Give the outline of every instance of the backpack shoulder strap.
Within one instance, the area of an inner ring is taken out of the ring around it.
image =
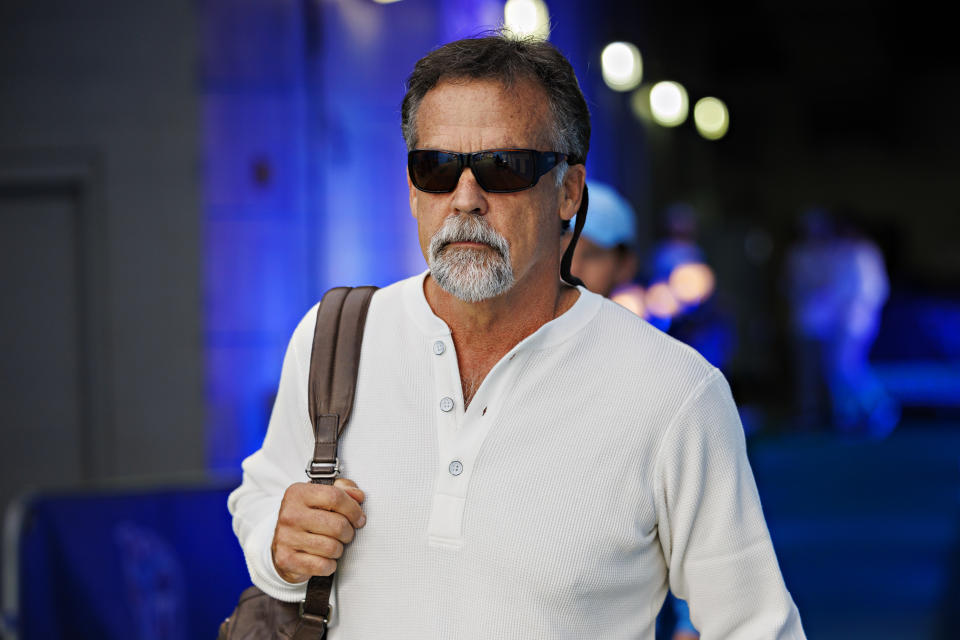
[[[332,484],[338,472],[337,443],[349,419],[353,406],[364,327],[369,304],[376,287],[338,287],[329,290],[324,296],[318,308],[311,358],[308,386],[310,416],[315,436],[314,456],[306,471],[312,482]]]
[[[377,287],[337,287],[326,292],[318,307],[308,382],[309,411],[315,437],[314,455],[305,472],[313,483],[333,484],[339,474],[338,439],[347,423],[353,406],[365,321],[371,298]],[[333,578],[333,574],[327,576],[314,576],[309,580],[305,599],[300,608],[300,616],[293,640],[312,640],[325,637],[330,608],[329,601]]]

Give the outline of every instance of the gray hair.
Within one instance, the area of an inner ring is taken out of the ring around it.
[[[495,35],[458,40],[441,46],[418,61],[407,81],[407,90],[401,106],[401,126],[407,149],[411,150],[417,147],[417,113],[423,97],[443,79],[483,79],[498,80],[507,88],[519,80],[530,79],[544,88],[553,118],[548,133],[553,150],[567,154],[570,165],[584,163],[589,149],[590,127],[590,114],[571,64],[553,45],[543,40],[531,37],[521,38],[498,31]],[[555,173],[558,186],[562,183],[568,164],[564,162],[557,166]]]

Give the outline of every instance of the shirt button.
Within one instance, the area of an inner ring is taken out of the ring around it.
[[[440,407],[442,411],[446,412],[450,412],[454,407],[454,402],[452,398],[448,397],[443,397],[440,402]]]
[[[463,471],[463,465],[459,460],[455,460],[450,463],[448,469],[450,474],[454,476],[459,476]]]
[[[442,355],[445,351],[445,345],[442,341],[438,340],[433,343],[433,351],[435,355]]]

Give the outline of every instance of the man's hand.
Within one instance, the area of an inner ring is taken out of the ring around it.
[[[366,518],[360,505],[364,500],[364,494],[352,480],[340,478],[332,486],[307,483],[298,483],[290,486],[284,494],[271,547],[273,562],[281,578],[291,583],[303,582],[313,576],[330,575],[335,571],[345,545],[354,538],[355,529],[364,526]]]

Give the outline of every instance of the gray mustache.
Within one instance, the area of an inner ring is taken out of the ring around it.
[[[437,257],[449,244],[457,242],[473,242],[486,245],[497,252],[501,257],[505,257],[507,250],[506,240],[484,221],[481,217],[470,214],[460,214],[449,218],[431,240],[430,247],[430,254]]]

